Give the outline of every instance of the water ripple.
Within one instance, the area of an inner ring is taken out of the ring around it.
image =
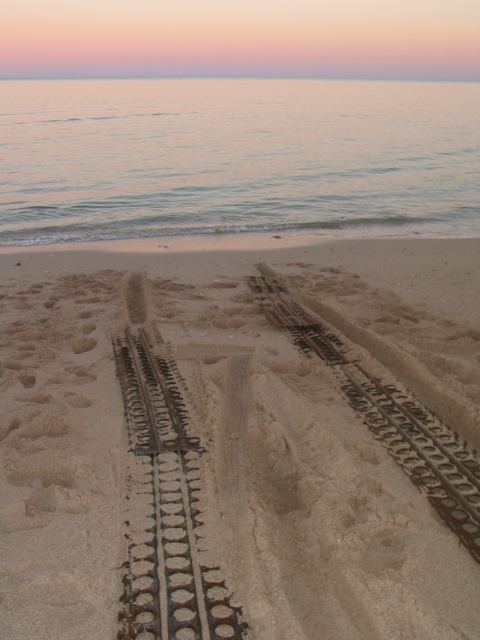
[[[361,83],[310,81],[184,81],[157,81],[89,81],[6,84],[2,93],[0,175],[0,244],[27,244],[168,235],[255,231],[274,232],[398,233],[480,234],[478,183],[480,172],[480,112],[477,108],[478,86],[453,84],[439,96],[439,88],[433,84]]]

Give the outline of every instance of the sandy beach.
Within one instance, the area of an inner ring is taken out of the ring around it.
[[[480,447],[480,239],[442,239],[309,240],[293,237],[246,236],[237,238],[169,239],[3,251],[0,255],[0,394],[0,637],[10,640],[103,640],[116,638],[125,554],[126,489],[129,446],[120,386],[116,374],[112,338],[127,328],[157,330],[164,341],[161,347],[176,364],[183,380],[191,431],[204,444],[197,472],[203,486],[201,552],[219,566],[248,626],[248,637],[260,640],[405,640],[475,640],[480,632],[478,564],[347,402],[329,365],[296,349],[288,334],[269,320],[246,281],[263,262],[283,279],[299,304],[340,334],[355,360],[390,384],[400,385],[474,448]]]

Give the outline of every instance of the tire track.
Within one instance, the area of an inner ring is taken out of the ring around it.
[[[132,324],[142,324],[147,321],[148,311],[148,307],[145,292],[145,278],[143,274],[139,273],[132,273],[127,281],[125,295],[129,319]]]
[[[288,331],[294,344],[308,356],[314,354],[332,367],[341,390],[356,413],[360,415],[371,432],[383,445],[416,486],[423,492],[442,519],[458,537],[476,561],[480,563],[480,463],[474,450],[412,396],[393,385],[385,385],[353,359],[341,336],[325,323],[307,312],[292,296],[281,279],[266,266],[259,266],[261,276],[249,278],[249,284],[267,317],[278,326]]]
[[[152,340],[144,329],[134,332],[128,331],[112,339],[118,375],[123,397],[130,444],[128,462],[126,508],[126,560],[123,566],[123,591],[118,640],[221,640],[226,639],[243,640],[247,639],[247,626],[242,617],[241,609],[233,604],[220,568],[203,563],[198,547],[203,535],[201,464],[202,449],[199,440],[190,434],[189,415],[180,390],[184,384],[173,361],[155,356]]]
[[[238,558],[242,554],[241,525],[245,519],[247,507],[246,468],[246,450],[248,415],[251,391],[250,386],[250,374],[252,353],[231,356],[227,361],[227,368],[224,381],[224,398],[221,421],[222,429],[222,436],[218,453],[219,477],[221,478],[218,489],[219,500],[223,518],[228,524],[227,542],[231,541],[229,548],[232,558]],[[239,565],[235,560],[231,560],[232,565]]]

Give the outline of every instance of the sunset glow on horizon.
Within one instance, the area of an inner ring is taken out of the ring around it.
[[[57,0],[17,0],[2,8],[2,23],[0,27],[0,78],[40,77],[211,76],[247,76],[459,80],[480,80],[480,2],[476,0],[445,0],[440,4],[432,1],[366,0],[361,3],[354,0],[339,0],[333,4],[316,0],[285,0],[280,4],[271,0],[204,0],[181,0],[175,4],[152,0],[72,0],[68,3]]]

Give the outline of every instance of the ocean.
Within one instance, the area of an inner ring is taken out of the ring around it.
[[[335,236],[413,235],[456,237],[480,235],[480,84],[297,80],[151,80],[0,81],[0,246],[14,246],[164,236],[251,232],[331,234]]]

